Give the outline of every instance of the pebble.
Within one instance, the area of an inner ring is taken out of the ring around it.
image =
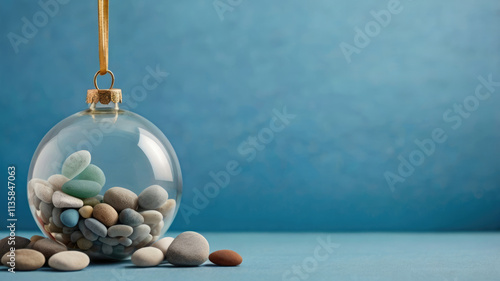
[[[151,234],[147,234],[143,239],[139,239],[135,240],[140,242],[136,243],[134,241],[132,245],[134,245],[134,242],[137,248],[141,248],[145,246],[150,246],[148,245],[151,241],[151,244],[155,242],[153,240],[152,242],[153,236]]]
[[[30,239],[31,243],[33,243],[37,242],[37,241],[45,238],[45,237],[38,235],[33,235]],[[17,240],[16,242],[16,246],[18,246],[17,244]]]
[[[33,195],[32,198],[32,203],[35,207],[38,211],[39,210],[39,206],[42,201],[35,195]]]
[[[62,228],[64,226],[60,220],[60,216],[63,211],[63,209],[54,207],[52,210],[52,222],[58,227]]]
[[[230,250],[218,250],[209,255],[209,260],[213,263],[220,266],[236,266],[242,263],[242,258],[239,254],[234,251]]]
[[[89,151],[84,150],[80,150],[70,155],[64,162],[62,166],[62,174],[68,178],[71,179],[73,178],[82,172],[90,163],[91,159],[91,155]]]
[[[89,219],[85,219],[85,226],[91,231],[99,236],[104,237],[107,235],[107,230],[106,226],[99,221],[93,218],[87,218]]]
[[[67,250],[66,246],[47,238],[46,238],[38,240],[33,246],[33,249],[38,251],[42,253],[45,257],[47,259],[48,259],[53,255],[59,252],[65,251]]]
[[[158,185],[151,185],[142,191],[138,197],[138,205],[144,209],[148,209],[152,210],[161,207],[168,199],[168,194],[165,189]]]
[[[165,237],[155,242],[152,246],[153,247],[155,247],[159,249],[163,252],[163,255],[165,255],[170,245],[174,239],[173,237]]]
[[[76,251],[64,251],[56,254],[51,257],[48,261],[48,265],[52,268],[63,271],[74,271],[81,270],[85,268],[89,265],[90,260],[88,256],[84,253]]]
[[[101,199],[100,201],[97,197],[89,197],[91,198],[87,198],[83,199],[83,201],[84,205],[88,205],[92,207],[93,207],[98,204],[101,203]]]
[[[130,208],[134,210],[137,209],[138,203],[138,196],[132,191],[125,188],[119,187],[112,187],[104,193],[103,202],[109,204],[119,212],[127,208]]]
[[[208,259],[209,253],[209,243],[201,234],[191,231],[180,233],[174,240],[173,240],[168,249],[165,256],[167,261],[174,265],[183,266],[197,266],[202,264]]]
[[[39,210],[41,211],[41,217],[43,222],[45,223],[49,223],[49,220],[52,214],[53,205],[51,204],[46,203],[42,201],[39,206]]]
[[[92,241],[96,241],[98,239],[98,235],[97,235],[87,228],[85,224],[85,220],[80,220],[78,225],[80,230],[85,238],[88,240]]]
[[[149,226],[145,224],[141,224],[141,225],[134,227],[133,232],[128,238],[129,238],[132,240],[136,240],[140,241],[146,237],[149,233],[151,229],[150,228]]]
[[[119,244],[119,243],[118,239],[114,238],[104,237],[100,237],[98,240],[105,244],[107,244],[111,246],[115,246]]]
[[[131,244],[132,246],[132,240],[126,237],[120,237],[118,240],[120,244],[126,247],[130,246]]]
[[[68,210],[63,211],[60,216],[60,220],[64,226],[69,227],[73,227],[77,225],[78,223],[79,217],[79,213],[77,210],[73,209],[66,209]]]
[[[118,215],[117,211],[110,205],[105,203],[101,203],[94,206],[92,216],[101,222],[108,227],[115,225],[118,221],[119,216]]]
[[[126,237],[130,236],[133,232],[133,228],[131,226],[127,225],[114,225],[108,228],[108,236],[111,237]]]
[[[45,263],[45,258],[43,254],[38,251],[31,249],[15,249],[15,257],[9,257],[10,252],[3,255],[1,259],[2,264],[9,266],[7,262],[11,262],[15,263],[15,270],[24,271],[29,271],[38,269],[42,267]]]
[[[166,217],[175,210],[176,202],[174,199],[168,199],[163,205],[156,209],[156,211],[158,211],[163,215],[161,216]]]
[[[120,222],[127,225],[134,227],[140,225],[144,223],[144,219],[142,215],[133,209],[128,208],[121,211],[119,217]]]
[[[104,186],[106,180],[103,171],[97,166],[93,164],[89,164],[81,173],[77,175],[74,179],[79,180],[88,180],[93,181],[98,183],[101,187]]]
[[[66,177],[60,174],[55,174],[51,176],[50,176],[47,181],[51,184],[52,184],[54,192],[55,191],[61,191],[62,187],[65,183],[69,181],[70,180]]]
[[[83,206],[83,202],[81,199],[71,196],[60,191],[55,191],[52,198],[54,206],[58,208],[79,208]]]
[[[33,187],[35,195],[42,201],[46,203],[52,203],[52,198],[54,191],[54,190],[51,184],[47,182],[45,183],[40,182],[36,182]]]
[[[88,205],[85,205],[78,210],[78,211],[80,215],[84,218],[88,218],[92,217],[93,209],[93,207]]]
[[[71,234],[70,238],[71,242],[76,243],[77,243],[78,240],[84,237],[81,231],[77,230],[79,231],[75,231],[72,233]]]
[[[77,243],[78,248],[80,248],[82,250],[86,250],[90,249],[93,245],[93,242],[82,237],[83,238],[78,239],[76,243]]]
[[[70,234],[77,230],[77,227],[76,226],[72,227],[68,227],[64,226],[62,229],[62,233],[65,234]],[[77,222],[78,224],[78,221]]]
[[[157,224],[164,219],[161,213],[157,211],[153,210],[149,210],[147,211],[140,212],[144,219],[144,223],[146,224],[153,225]]]
[[[107,244],[102,244],[102,245],[101,249],[103,253],[107,255],[111,255],[113,251],[113,250],[112,246],[111,246]]]
[[[65,183],[62,187],[62,191],[67,194],[81,199],[93,197],[97,195],[101,191],[102,187],[100,184],[94,181],[86,180],[80,180],[74,179]]]
[[[56,234],[53,234],[54,238],[58,241],[66,245],[68,243],[71,241],[70,236],[69,234],[58,233],[54,233]]]
[[[152,235],[156,236],[161,234],[162,228],[163,230],[164,223],[165,222],[161,221],[160,222],[152,227],[151,234]]]
[[[157,248],[153,247],[144,247],[146,248],[137,249],[139,250],[135,251],[131,258],[132,263],[136,265],[137,266],[143,267],[156,266],[160,264],[163,260],[164,258],[162,251]]]
[[[15,243],[16,249],[21,249],[26,247],[30,244],[30,240],[24,237],[19,236],[15,236],[11,239],[10,240],[11,236],[8,236],[0,240],[0,256],[2,256],[9,251],[10,251],[10,247],[13,245],[9,245],[9,240],[11,244],[13,240]]]

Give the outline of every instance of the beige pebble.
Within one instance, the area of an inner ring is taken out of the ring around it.
[[[80,215],[84,218],[88,218],[92,217],[93,209],[93,207],[89,205],[82,206],[79,210]]]
[[[176,201],[173,199],[168,199],[163,205],[156,209],[155,210],[161,213],[163,217],[170,217],[172,216],[174,211],[175,211]]]
[[[134,210],[137,209],[138,203],[138,196],[132,191],[125,188],[119,187],[112,187],[104,193],[103,201],[113,207],[119,212],[127,208],[130,208]]]
[[[148,246],[153,243],[154,243],[153,238],[154,237],[150,234],[146,235],[144,239],[142,239],[139,243],[138,242],[136,246],[137,248],[141,248],[147,246]]]
[[[93,245],[93,242],[88,240],[84,238],[80,238],[79,240],[78,238],[77,244],[78,248],[83,249],[81,250],[86,250],[90,249]]]
[[[155,242],[152,246],[153,247],[160,249],[163,253],[165,255],[168,249],[168,248],[174,239],[173,237],[165,237]]]
[[[14,262],[15,270],[24,271],[29,271],[38,269],[43,266],[45,262],[45,258],[43,254],[35,250],[31,249],[18,249],[14,251],[15,257],[8,256],[11,255],[11,251],[5,253],[1,259],[2,264],[10,267],[9,262]]]
[[[83,206],[83,202],[81,199],[71,196],[60,191],[55,191],[53,194],[52,199],[54,206],[58,208],[79,208]]]
[[[159,223],[155,225],[151,228],[151,232],[150,234],[154,236],[158,236],[160,235],[164,225],[164,223],[165,222],[161,221]]]
[[[64,251],[53,255],[49,260],[48,263],[50,267],[58,270],[65,271],[74,271],[81,270],[88,266],[90,261],[89,257],[84,253],[77,251]]]
[[[47,259],[51,257],[53,255],[59,252],[65,251],[67,250],[66,246],[47,238],[46,238],[38,240],[33,246],[33,249],[38,251],[42,253],[45,257]]]
[[[110,205],[105,203],[101,203],[94,206],[93,210],[93,214],[92,212],[93,217],[108,227],[115,225],[118,221],[118,214],[116,210]]]
[[[38,182],[36,183],[35,183],[33,188],[34,188],[35,195],[42,201],[46,203],[52,203],[52,198],[54,191],[52,186],[49,182],[45,183]]]
[[[155,210],[149,210],[145,211],[139,213],[144,217],[144,224],[153,225],[154,225],[162,221],[163,217],[161,213]]]
[[[54,191],[61,191],[62,187],[62,185],[68,181],[69,181],[69,179],[63,175],[59,174],[54,174],[48,178],[48,182],[53,186]]]
[[[162,262],[164,258],[164,253],[163,255],[162,251],[157,248],[153,247],[144,247],[146,248],[137,249],[139,250],[135,251],[131,258],[131,261],[137,266],[143,267],[156,266]]]

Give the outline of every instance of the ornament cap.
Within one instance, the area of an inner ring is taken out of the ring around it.
[[[110,89],[91,89],[87,90],[87,94],[86,103],[91,104],[95,104],[99,102],[102,104],[108,104],[112,102],[116,104],[122,102],[122,94],[121,89],[117,89],[114,88]]]

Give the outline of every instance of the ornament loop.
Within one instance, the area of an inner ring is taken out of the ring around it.
[[[99,88],[97,84],[97,77],[100,73],[100,69],[99,72],[98,70],[94,76],[94,79],[93,80],[95,88],[99,90]],[[111,76],[112,82],[111,80],[111,85],[109,89],[112,89],[114,84],[115,78],[114,79],[114,74],[109,70],[107,70],[106,73],[109,73]]]

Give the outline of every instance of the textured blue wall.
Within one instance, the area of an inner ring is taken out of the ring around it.
[[[110,68],[117,75],[116,87],[123,89],[127,107],[151,120],[165,133],[177,151],[184,175],[183,206],[173,225],[174,229],[216,230],[479,230],[500,228],[500,110],[500,86],[494,83],[481,83],[478,76],[500,82],[500,3],[494,0],[474,1],[330,1],[266,1],[262,0],[214,1],[110,1]],[[67,1],[44,22],[42,8],[34,1],[11,1],[0,3],[1,105],[1,168],[14,163],[18,168],[18,214],[22,228],[36,227],[26,205],[24,185],[32,154],[44,134],[61,119],[86,107],[84,100],[87,89],[92,88],[92,76],[98,69],[96,1]],[[204,186],[213,182],[210,174],[225,170],[228,164],[237,166],[227,186],[214,198],[204,199]],[[158,67],[160,73],[157,86],[144,96],[136,95],[144,77]],[[272,118],[285,109],[292,117],[286,125]],[[433,138],[434,147],[427,141],[427,155],[420,151],[415,141]],[[25,28],[23,36],[23,17],[33,24],[33,15],[39,27],[36,32]],[[6,192],[0,193],[4,207]],[[3,221],[6,211],[0,211]]]

